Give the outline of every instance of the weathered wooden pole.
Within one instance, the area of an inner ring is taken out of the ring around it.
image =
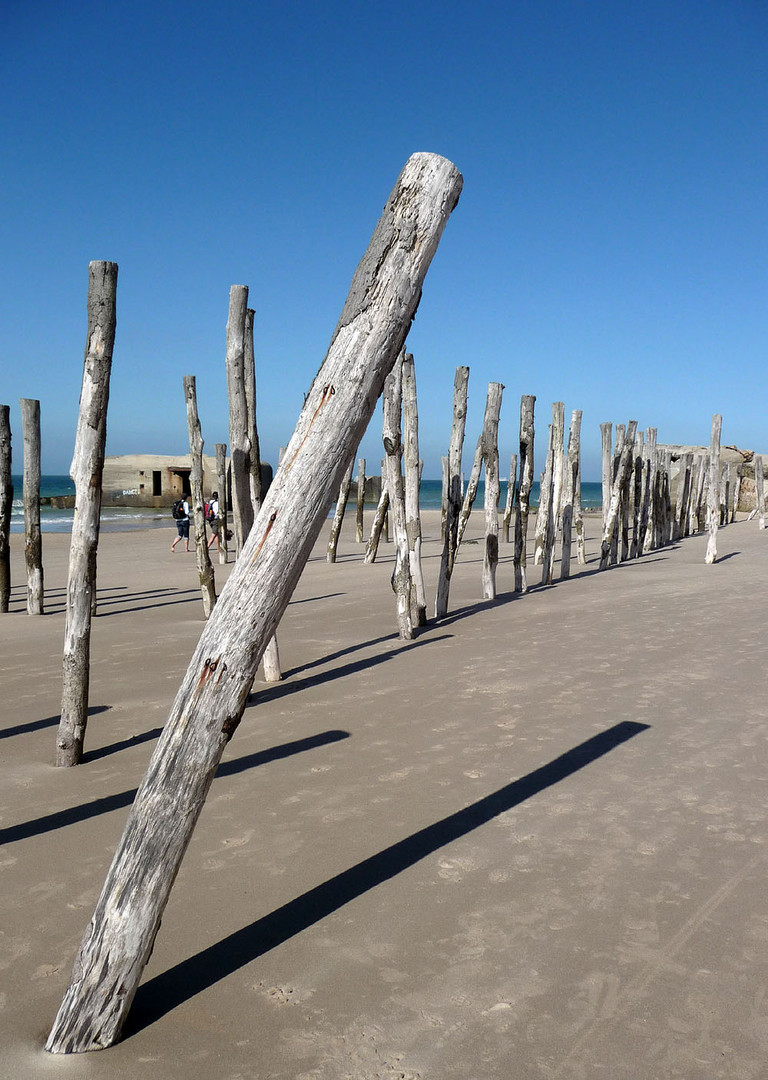
[[[612,484],[615,486],[624,446],[626,429],[625,425],[618,423],[616,427],[616,437],[611,467],[612,473]],[[614,528],[610,558],[611,565],[615,565],[619,560],[619,543],[621,532],[623,504],[623,498],[624,492],[622,487],[619,492],[618,515],[615,530]]]
[[[705,557],[705,564],[710,565],[715,562],[717,555],[717,536],[719,516],[720,458],[720,448],[722,424],[722,416],[714,413],[712,420],[708,489],[707,496],[707,523],[708,539]]]
[[[63,656],[63,676],[60,720],[56,740],[56,766],[70,767],[81,763],[88,715],[91,623],[96,589],[97,558],[110,379],[116,324],[116,295],[118,268],[115,262],[93,261],[89,264],[87,308],[88,329],[74,453],[70,471],[76,490],[76,504],[71,536]]]
[[[633,476],[634,480],[632,501],[633,507],[632,540],[629,553],[629,557],[633,559],[642,553],[642,545],[640,541],[640,525],[643,502],[643,486],[647,476],[646,469],[644,438],[643,433],[638,431],[636,435],[634,454],[634,465]]]
[[[437,590],[435,609],[436,618],[443,618],[447,615],[451,579],[458,545],[458,527],[462,504],[461,485],[461,464],[465,432],[468,390],[469,368],[465,366],[458,366],[455,371],[452,424],[448,456],[446,521],[443,539],[443,546]]]
[[[389,502],[389,494],[386,481],[386,458],[381,463],[381,475],[382,479],[380,497],[374,516],[371,531],[364,558],[364,564],[370,564],[374,562],[377,555],[380,538],[388,518]]]
[[[756,506],[758,514],[758,527],[765,530],[766,524],[766,511],[765,494],[764,473],[762,456],[756,453],[754,457],[755,484],[756,498]]]
[[[40,435],[40,402],[35,399],[20,399],[23,440],[23,504],[25,528],[25,554],[27,574],[27,611],[31,616],[44,614],[44,577],[42,559],[42,542],[40,516],[41,444]]]
[[[577,497],[580,475],[580,429],[582,417],[582,410],[573,410],[570,424],[563,490],[561,567],[561,579],[567,579],[570,574],[572,535]]]
[[[186,405],[191,461],[190,484],[195,533],[195,543],[196,559],[201,590],[204,618],[209,618],[216,603],[215,577],[208,550],[205,520],[205,501],[203,483],[203,443],[196,399],[196,376],[183,376],[183,383]]]
[[[75,962],[72,978],[46,1044],[50,1052],[64,1053],[103,1048],[117,1041],[154,941],[170,891],[224,749],[239,724],[263,648],[277,626],[326,517],[341,477],[364,433],[386,377],[402,347],[420,297],[423,281],[446,221],[460,194],[461,176],[450,162],[429,153],[413,155],[400,175],[354,279],[326,358],[311,388],[281,468],[266,495],[256,524],[197,646],[130,813],[126,828]]]
[[[545,522],[542,559],[544,567],[542,574],[542,584],[551,584],[553,578],[557,535],[560,523],[564,465],[564,402],[555,402],[552,406],[552,450],[551,495]]]
[[[544,471],[540,478],[540,492],[534,536],[534,564],[538,565],[544,562],[544,558],[552,508],[555,467],[555,448],[556,432],[552,423],[548,427],[548,440]],[[546,574],[546,568],[543,572],[542,582]]]
[[[500,492],[498,438],[498,431],[503,388],[503,383],[489,383],[482,434],[484,473],[485,472],[484,495],[485,538],[482,577],[483,598],[488,599],[496,599],[496,572],[499,555],[499,532],[498,509]]]
[[[611,563],[614,536],[619,516],[619,506],[621,493],[627,473],[629,469],[633,451],[637,425],[637,421],[630,420],[623,437],[623,445],[616,473],[616,477],[612,486],[612,492],[608,516],[602,536],[600,569],[604,571]]]
[[[702,526],[702,506],[708,466],[708,456],[706,452],[698,452],[696,456],[695,477],[689,515],[689,533],[697,533]]]
[[[448,505],[449,477],[449,459],[447,455],[441,456],[441,475],[442,479],[441,496],[441,531],[440,535],[441,543],[445,542]]]
[[[248,287],[244,285],[233,285],[230,290],[229,315],[226,330],[226,370],[229,405],[229,415],[231,486],[233,526],[236,559],[239,557],[253,522],[253,506],[251,494],[250,444],[248,434],[248,409],[245,387],[245,337],[248,291]]]
[[[219,548],[219,561],[220,565],[226,564],[228,560],[227,519],[227,489],[226,444],[215,443],[215,454],[218,492],[219,492],[218,506]]]
[[[409,565],[413,583],[413,604],[412,619],[415,625],[423,626],[427,623],[426,602],[426,593],[421,556],[422,538],[419,497],[420,481],[419,441],[418,436],[418,407],[414,359],[412,354],[406,353],[403,362],[402,385],[402,405],[404,460],[404,483],[406,530],[409,552]]]
[[[740,499],[743,474],[743,464],[737,463],[735,470],[734,490],[730,521],[735,522]]]
[[[534,459],[534,419],[535,395],[523,395],[521,399],[520,416],[519,451],[519,473],[520,477],[516,500],[517,511],[515,523],[515,549],[514,553],[515,591],[521,593],[527,592],[526,569],[526,549],[531,486],[533,481]]]
[[[354,457],[349,463],[341,480],[327,547],[326,558],[329,563],[335,563],[337,555],[337,548],[350,491],[354,466]]]
[[[356,496],[356,543],[364,543],[364,516],[366,473],[366,462],[364,458],[359,458],[358,463],[357,485]]]
[[[465,491],[458,522],[457,539],[457,551],[461,544],[477,494],[482,467],[483,449],[481,434],[476,445],[475,453],[468,483]]]
[[[406,641],[414,636],[414,585],[410,565],[410,555],[406,525],[405,496],[402,463],[403,450],[401,428],[402,410],[403,352],[385,381],[383,395],[383,441],[386,454],[386,474],[393,520],[393,528],[396,551],[391,583],[395,595],[399,636]]]
[[[10,410],[9,405],[0,405],[0,613],[7,613],[9,609],[11,590],[10,533],[13,497]]]
[[[246,405],[246,431],[248,443],[248,458],[251,499],[253,510],[253,518],[257,515],[261,505],[262,495],[260,447],[258,434],[254,336],[255,310],[247,307],[244,330],[244,389]]]
[[[509,544],[511,541],[511,525],[515,502],[517,463],[518,456],[515,452],[510,458],[509,478],[507,484],[507,489],[504,512],[502,520],[502,536],[503,542]]]
[[[604,532],[607,521],[612,492],[612,422],[604,422],[600,424],[602,457],[602,527]]]
[[[648,459],[646,470],[647,474],[645,483],[643,508],[641,519],[641,536],[642,542],[638,554],[646,553],[658,545],[657,534],[656,492],[659,463],[659,456],[657,448],[658,429],[649,427],[646,431],[646,440]]]

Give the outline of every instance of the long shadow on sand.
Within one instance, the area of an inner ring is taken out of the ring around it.
[[[150,980],[139,989],[125,1032],[126,1037],[148,1026],[176,1007],[302,931],[371,889],[394,877],[444,846],[482,826],[506,811],[568,777],[648,728],[647,724],[625,721],[585,741],[549,763],[461,810],[407,837],[312,889],[281,907]]]
[[[0,739],[3,739],[23,734],[29,733],[49,727],[58,726],[61,718],[60,713],[50,717],[18,725],[0,730]],[[108,711],[111,707],[107,705],[89,706],[87,715],[90,717],[102,712]]]
[[[130,805],[134,799],[138,789],[134,788],[9,827],[0,830],[0,845],[21,840],[71,825]],[[235,774],[258,766],[348,738],[351,733],[341,730],[330,730],[319,734],[273,747],[221,763],[217,769],[216,778]]]

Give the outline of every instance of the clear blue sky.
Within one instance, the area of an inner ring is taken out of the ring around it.
[[[41,399],[44,472],[69,471],[82,375],[88,261],[105,258],[119,263],[118,320],[108,424],[108,453],[187,451],[182,376],[196,374],[205,448],[229,439],[223,344],[230,284],[247,283],[255,310],[259,423],[264,455],[272,461],[287,440],[340,313],[352,275],[401,166],[414,150],[435,151],[453,160],[464,175],[464,190],[430,270],[408,345],[416,360],[425,476],[437,478],[449,438],[454,367],[470,365],[470,397],[464,467],[469,467],[490,380],[506,384],[500,433],[503,475],[517,440],[520,394],[536,393],[539,459],[553,400],[583,410],[584,478],[598,479],[601,420],[657,426],[660,441],[708,443],[712,412],[723,412],[723,442],[768,451],[766,300],[768,293],[768,6],[761,0],[510,0],[506,2],[298,2],[222,4],[193,0],[120,4],[6,0],[0,5],[0,56],[4,99],[0,124],[0,400],[12,406],[15,472],[21,469],[20,396]],[[361,450],[377,472],[382,446],[376,417]]]

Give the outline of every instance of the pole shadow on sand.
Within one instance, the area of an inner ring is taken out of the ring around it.
[[[319,885],[286,904],[150,980],[139,988],[122,1037],[127,1038],[155,1022],[176,1007],[365,893],[399,874],[446,845],[482,826],[506,811],[570,776],[648,728],[647,724],[624,721],[585,741],[554,760],[455,813],[416,832]]]

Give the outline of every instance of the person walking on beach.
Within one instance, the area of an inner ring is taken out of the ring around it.
[[[210,549],[215,540],[217,551],[221,551],[219,531],[220,526],[219,519],[219,503],[218,492],[213,491],[210,502],[207,504],[206,519],[211,529],[212,534],[207,547]]]
[[[182,538],[185,543],[185,551],[189,553],[190,508],[186,499],[183,499],[180,506],[181,516],[176,518],[176,522],[178,535],[171,545],[170,550],[172,554],[176,546]]]

